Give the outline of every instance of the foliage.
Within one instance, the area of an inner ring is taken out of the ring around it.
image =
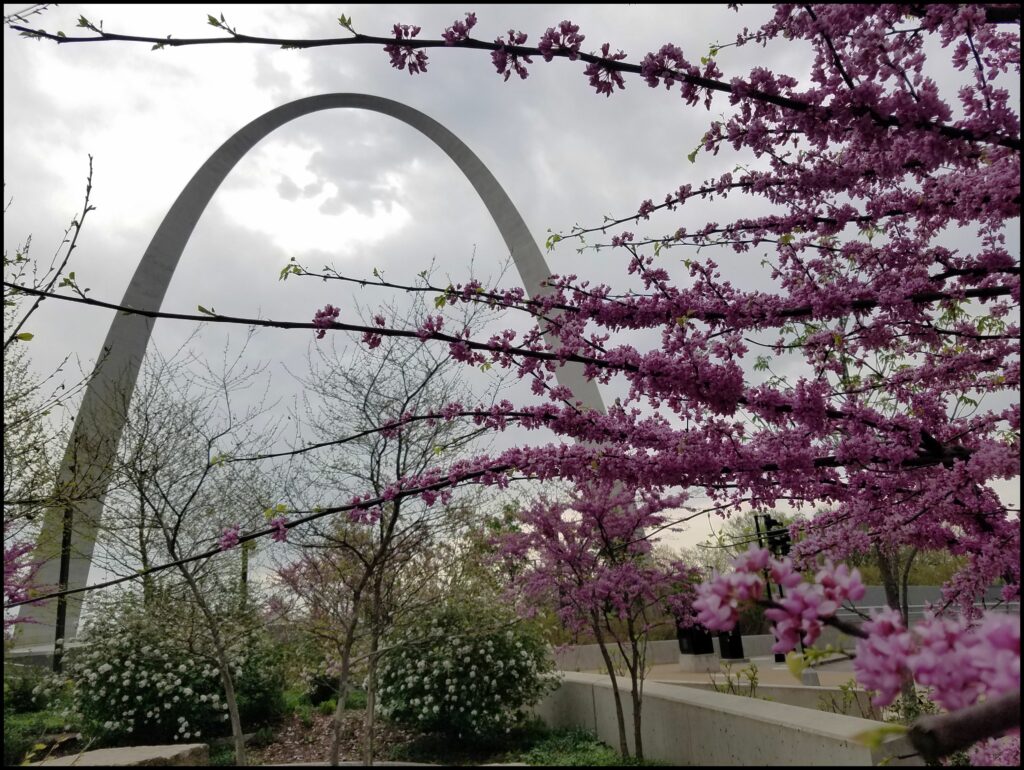
[[[72,709],[80,715],[84,732],[108,743],[172,742],[219,736],[228,730],[227,706],[217,666],[210,650],[200,639],[182,640],[168,630],[173,620],[162,618],[157,608],[145,608],[126,600],[118,612],[95,620],[87,629],[88,646],[67,655],[67,675],[74,683]],[[278,653],[265,635],[254,631],[241,638],[229,650],[241,715],[246,726],[270,719],[284,711],[281,666]]]
[[[489,734],[509,729],[517,722],[523,709],[540,699],[555,683],[553,664],[544,640],[526,625],[510,623],[508,617],[497,611],[485,612],[480,608],[448,606],[428,612],[399,636],[389,639],[385,646],[395,646],[381,661],[379,672],[379,711],[384,717],[428,732],[437,731],[459,736]]]
[[[336,698],[331,698],[317,703],[317,709],[321,714],[331,716],[337,707],[337,703]]]
[[[350,689],[347,695],[345,703],[345,709],[352,710],[361,710],[367,708],[367,695],[365,691],[357,689]]]
[[[234,766],[235,755],[233,747],[228,744],[219,744],[210,747],[209,762],[209,766]]]
[[[599,740],[591,732],[577,728],[565,730],[554,731],[527,751],[514,756],[516,761],[522,761],[529,765],[550,766],[629,766],[634,765],[651,766],[661,764],[647,760],[640,762],[623,758],[619,753]]]
[[[420,736],[409,743],[394,745],[388,754],[390,760],[452,765],[523,764],[538,766],[656,766],[662,763],[624,759],[613,749],[595,738],[593,734],[577,728],[551,730],[535,717],[503,733],[481,736],[467,735],[457,742],[453,742],[445,734],[431,734]]]
[[[921,586],[939,586],[948,582],[967,565],[967,557],[954,555],[944,549],[918,552],[910,567],[908,585]],[[848,562],[860,570],[863,582],[867,585],[882,585],[882,579],[879,569],[869,554],[859,558],[851,557]]]
[[[722,671],[724,678],[724,682],[720,684],[712,677],[712,682],[718,692],[729,694],[747,696],[753,698],[758,698],[757,689],[759,683],[758,668],[753,662],[733,674],[732,663],[728,662],[723,664]]]
[[[62,732],[67,728],[74,728],[74,723],[69,723],[64,716],[52,711],[8,712],[5,703],[4,724],[4,766],[11,766],[20,764],[28,751],[39,744],[45,735]]]
[[[338,675],[332,666],[322,660],[315,668],[306,671],[303,676],[303,692],[302,697],[311,705],[319,707],[326,702],[331,702],[336,705],[338,693]],[[346,698],[346,709],[364,708],[366,704],[366,694],[364,690],[350,688]]]
[[[9,711],[17,713],[45,710],[60,699],[60,682],[48,670],[35,666],[26,666],[8,663],[4,668],[4,692],[3,697],[5,713]]]
[[[861,718],[876,720],[882,719],[880,715],[872,704],[868,702],[866,710],[859,696],[860,690],[855,679],[851,679],[838,685],[840,692],[837,702],[835,694],[823,694],[819,696],[818,709],[826,712],[842,714],[850,714],[855,705],[859,711]]]

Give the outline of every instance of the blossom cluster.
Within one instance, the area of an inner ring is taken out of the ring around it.
[[[873,702],[880,706],[889,705],[899,693],[902,682],[909,676],[921,685],[931,688],[933,701],[951,712],[972,705],[981,697],[997,696],[1020,689],[1020,618],[1003,614],[989,613],[977,625],[964,618],[926,617],[907,631],[898,612],[886,609],[863,626],[869,637],[858,642],[854,667],[859,682],[866,688],[877,692]]]
[[[90,646],[84,651],[70,657],[66,675],[74,682],[73,697],[74,709],[81,717],[88,732],[112,738],[122,737],[136,740],[189,741],[206,735],[212,737],[227,732],[228,715],[218,670],[211,662],[185,653],[171,643],[154,638],[136,648],[135,643],[141,641],[135,634],[127,633]],[[240,666],[245,659],[235,659]]]
[[[233,524],[224,529],[218,541],[219,546],[221,550],[227,550],[232,548],[239,543],[241,531],[241,526],[238,524]]]
[[[313,320],[314,327],[318,330],[316,334],[317,339],[322,339],[326,333],[326,329],[331,328],[332,323],[337,319],[341,310],[328,303],[326,306],[315,313]]]
[[[426,72],[428,60],[427,54],[423,51],[402,43],[415,37],[422,31],[420,27],[414,25],[394,24],[393,31],[396,42],[388,45],[383,49],[389,54],[392,67],[400,70],[406,69],[410,75]],[[328,305],[326,309],[332,308]]]
[[[875,614],[861,626],[854,663],[857,680],[864,688],[874,692],[873,704],[886,707],[899,695],[903,683],[911,679],[932,690],[932,700],[951,712],[971,705],[980,698],[996,696],[1020,689],[1020,618],[991,612],[976,624],[966,617],[939,617],[929,614],[908,631],[899,612],[890,608]],[[793,650],[801,639],[810,646],[819,637],[824,623],[834,616],[843,601],[863,598],[865,590],[857,570],[827,562],[809,583],[794,569],[791,559],[773,559],[766,549],[753,547],[733,561],[733,572],[716,576],[697,588],[697,620],[711,630],[725,631],[734,628],[741,605],[753,602],[770,604],[764,615],[774,622],[775,653]],[[765,603],[765,573],[786,592],[784,598]]]
[[[698,598],[694,603],[698,621],[710,630],[723,631],[731,630],[738,620],[740,608],[744,603],[757,603],[765,594],[765,581],[762,573],[767,572],[775,584],[782,587],[785,593],[764,614],[774,622],[774,632],[777,640],[772,652],[787,652],[796,648],[802,637],[805,644],[812,645],[821,634],[824,619],[832,617],[845,600],[860,600],[866,594],[858,571],[844,564],[834,565],[829,559],[815,576],[814,582],[805,582],[789,558],[777,559],[772,557],[768,549],[752,546],[748,551],[733,560],[731,572],[715,575],[713,579],[697,588]]]
[[[10,545],[5,544],[4,551],[4,569],[3,586],[4,604],[30,599],[30,589],[37,586],[32,585],[40,564],[30,556],[35,547],[28,543],[15,543]],[[13,616],[9,617],[5,612],[4,621],[4,634],[6,638],[9,634],[13,625],[23,621]]]
[[[475,13],[469,12],[465,14],[465,21],[457,20],[441,34],[447,45],[453,45],[464,40],[468,39],[470,30],[477,24],[477,18]]]
[[[526,79],[529,73],[522,62],[532,63],[530,56],[517,54],[508,50],[506,46],[520,46],[526,42],[528,35],[520,31],[509,30],[507,41],[500,37],[494,41],[501,47],[491,53],[492,62],[499,74],[503,75],[506,82],[514,71],[522,79]]]

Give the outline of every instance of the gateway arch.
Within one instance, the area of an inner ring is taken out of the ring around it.
[[[306,97],[271,110],[241,128],[215,151],[188,182],[161,223],[144,254],[121,301],[122,306],[158,312],[183,251],[201,215],[228,173],[255,145],[280,126],[308,114],[331,109],[364,109],[397,118],[429,138],[450,157],[476,190],[498,228],[531,298],[544,293],[543,281],[551,274],[545,260],[514,204],[481,160],[453,133],[424,113],[396,101],[366,94],[340,93]],[[124,409],[112,409],[110,395],[132,394],[155,320],[118,312],[110,325],[94,374],[87,386],[63,460],[61,486],[72,503],[49,509],[44,517],[37,553],[44,561],[35,578],[38,585],[85,587],[107,488],[104,469],[110,468],[125,424]],[[82,593],[19,608],[21,618],[32,622],[18,624],[15,645],[23,653],[52,651],[59,613],[64,614],[64,637],[69,640],[76,637],[83,599]],[[559,384],[568,387],[585,406],[604,411],[597,385],[584,377],[581,365],[569,363],[555,370]],[[62,551],[69,553],[70,559],[61,560]]]

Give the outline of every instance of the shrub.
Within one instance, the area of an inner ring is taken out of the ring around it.
[[[507,730],[518,721],[522,709],[540,699],[557,681],[546,643],[538,633],[523,625],[509,626],[508,619],[491,612],[489,618],[472,609],[448,607],[425,615],[399,638],[387,640],[387,646],[399,645],[383,658],[379,670],[379,712],[386,718],[427,732],[478,735]],[[488,626],[499,630],[485,631]]]
[[[586,767],[609,766],[622,766],[626,764],[638,764],[634,761],[626,760],[614,749],[597,739],[592,733],[580,728],[572,728],[553,732],[528,751],[515,759],[531,765],[552,766],[582,766]]]
[[[48,671],[40,667],[9,664],[5,666],[3,702],[5,712],[23,713],[44,709],[48,706],[53,692]]]
[[[365,691],[356,689],[350,689],[347,694],[345,702],[345,709],[359,710],[367,708],[367,695]]]
[[[306,695],[312,705],[317,706],[324,701],[337,698],[337,693],[338,676],[328,672],[327,662],[321,662],[315,669],[307,670],[303,675]]]
[[[244,725],[249,726],[266,723],[275,719],[285,712],[283,660],[280,651],[266,635],[259,633],[252,637],[251,646],[245,653],[244,661],[235,682],[241,720]]]
[[[73,683],[72,707],[81,717],[83,732],[106,743],[165,743],[215,737],[230,732],[228,710],[217,664],[208,647],[192,638],[187,644],[177,639],[157,613],[127,601],[89,627],[87,638],[93,642],[68,656],[66,670]],[[238,639],[229,652],[241,719],[245,728],[281,713],[284,706],[280,662],[266,635],[255,631]]]
[[[318,711],[322,714],[328,716],[333,714],[337,706],[336,700],[332,698],[325,701],[320,702],[317,706]]]
[[[339,677],[337,664],[331,664],[322,660],[316,667],[304,670],[302,674],[302,680],[304,687],[304,697],[314,706],[318,706],[327,701],[337,702]],[[350,687],[346,699],[346,709],[357,709],[366,708],[366,692]]]

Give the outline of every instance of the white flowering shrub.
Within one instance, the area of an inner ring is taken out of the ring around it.
[[[81,721],[83,732],[106,743],[168,743],[177,741],[194,742],[230,734],[228,709],[219,669],[209,649],[194,641],[189,645],[169,634],[166,626],[135,607],[130,607],[89,627],[88,646],[77,650],[66,659],[65,672],[73,683],[72,706]],[[229,656],[243,727],[277,716],[283,706],[281,668],[267,639],[253,635],[243,642],[232,646]]]
[[[502,625],[499,617],[482,618],[479,612],[447,608],[425,617],[398,637],[387,640],[387,646],[399,645],[382,659],[379,669],[378,711],[384,718],[427,732],[480,735],[507,731],[518,722],[524,709],[537,701],[558,683],[546,642],[535,630],[517,624],[487,633],[485,629]]]
[[[61,680],[48,670],[35,666],[9,664],[4,666],[4,687],[3,704],[5,712],[24,713],[45,710],[55,703],[61,695]]]

